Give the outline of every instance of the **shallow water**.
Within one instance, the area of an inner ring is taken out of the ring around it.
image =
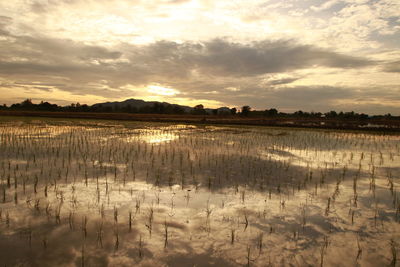
[[[399,254],[400,226],[399,186],[400,182],[400,136],[395,135],[256,127],[231,127],[104,121],[60,120],[9,120],[0,121],[0,173],[1,177],[0,204],[0,262],[8,266],[130,266],[134,265],[153,266],[236,266],[240,265],[263,266],[322,266],[385,266],[395,263],[395,253]]]

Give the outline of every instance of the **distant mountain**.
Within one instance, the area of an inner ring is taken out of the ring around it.
[[[150,101],[146,101],[138,99],[129,99],[119,102],[113,102],[97,103],[91,106],[94,107],[104,107],[102,108],[110,107],[113,109],[120,109],[129,107],[139,109],[147,107],[154,107],[154,105],[161,105],[165,107],[169,106],[182,108],[185,112],[189,112],[193,110],[193,108],[192,107],[175,104],[171,104],[166,102]]]
[[[156,105],[161,106],[165,108],[169,107],[172,108],[177,108],[181,109],[186,113],[190,113],[196,110],[192,107],[183,105],[173,104],[165,102],[151,101],[146,101],[139,99],[128,99],[120,102],[111,102],[97,103],[91,106],[94,108],[111,108],[112,110],[123,109],[128,109],[126,108],[135,109],[152,108]],[[230,109],[227,107],[221,107],[217,109],[219,114],[224,113],[229,113]],[[214,109],[206,108],[203,110],[208,114],[213,114]]]

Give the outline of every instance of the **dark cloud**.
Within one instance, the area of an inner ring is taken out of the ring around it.
[[[312,46],[299,45],[294,42],[288,41],[270,41],[256,42],[249,44],[241,44],[219,39],[201,43],[186,43],[180,44],[173,42],[163,41],[152,44],[145,47],[133,47],[132,60],[155,65],[156,69],[165,70],[178,69],[181,75],[185,75],[192,70],[197,70],[204,74],[215,76],[255,76],[270,73],[284,72],[299,69],[313,67],[356,68],[362,67],[374,64],[373,61],[363,58],[345,55],[320,49]]]
[[[374,63],[367,59],[357,58],[319,49],[315,47],[299,45],[293,42],[285,41],[272,42],[268,41],[251,43],[246,45],[219,39],[205,42],[191,42],[179,43],[167,41],[161,41],[146,45],[119,44],[112,49],[66,40],[38,36],[34,37],[13,35],[8,32],[2,35],[7,37],[0,41],[0,48],[3,52],[0,56],[0,76],[21,83],[27,83],[35,81],[45,84],[59,84],[55,88],[81,95],[88,94],[93,94],[105,97],[132,97],[133,92],[122,88],[127,85],[145,86],[151,83],[160,83],[178,89],[186,97],[199,93],[204,98],[206,92],[221,93],[227,87],[233,87],[254,88],[263,82],[261,76],[265,74],[289,71],[314,66],[340,67],[347,68],[351,66],[355,68],[366,66]],[[297,80],[295,78],[270,81],[269,86],[287,84]],[[240,96],[243,92],[235,94]]]
[[[269,73],[285,72],[303,68],[315,67],[358,68],[370,65],[375,63],[367,59],[344,55],[310,46],[299,45],[289,41],[273,41],[255,42],[247,45],[219,39],[200,43],[187,42],[181,43],[162,41],[143,46],[122,44],[113,50],[99,46],[85,44],[68,40],[43,37],[19,36],[8,34],[9,40],[1,40],[0,47],[4,52],[0,58],[0,72],[6,74],[44,74],[57,72],[61,75],[66,74],[69,78],[74,78],[73,73],[77,76],[87,75],[92,76],[99,76],[92,74],[105,73],[109,74],[104,79],[119,79],[134,84],[143,83],[158,77],[162,79],[175,78],[188,79],[194,71],[202,75],[221,77],[252,77]]]
[[[400,72],[400,60],[398,61],[392,62],[387,64],[384,68],[384,71],[389,72]]]
[[[6,37],[0,40],[0,49],[5,52],[0,55],[0,74],[11,76],[19,82],[25,78],[36,76],[41,76],[38,81],[46,83],[52,81],[45,76],[57,75],[66,79],[80,81],[84,78],[85,82],[97,81],[101,75],[107,75],[112,69],[107,62],[109,60],[116,60],[120,58],[122,54],[121,52],[110,50],[101,46],[87,45],[69,40],[58,39],[43,37],[19,36],[11,34],[4,29],[0,36]]]
[[[50,57],[55,57],[59,58],[66,57],[71,57],[70,61],[74,59],[86,60],[97,59],[115,59],[119,58],[122,54],[117,51],[111,51],[103,47],[90,45],[87,45],[69,40],[60,39],[44,38],[36,38],[28,36],[21,37],[15,37],[20,44],[24,44],[24,48],[31,51],[43,53],[43,58]]]
[[[202,42],[182,42],[160,41],[146,45],[136,45],[121,43],[111,48],[86,44],[69,40],[50,38],[42,36],[22,36],[10,34],[6,29],[6,25],[11,22],[6,18],[0,18],[3,23],[0,42],[0,77],[5,81],[0,86],[4,88],[20,87],[26,89],[30,87],[35,90],[50,91],[54,88],[78,95],[90,94],[105,97],[110,99],[134,97],[138,92],[126,89],[126,85],[141,86],[157,83],[177,89],[181,92],[180,97],[195,99],[208,99],[239,106],[247,103],[255,108],[264,108],[273,107],[285,109],[322,110],[333,109],[339,100],[361,97],[367,98],[374,95],[382,94],[381,90],[358,94],[352,88],[318,87],[289,87],[288,85],[303,77],[295,77],[265,80],[269,74],[290,72],[305,68],[329,67],[346,69],[351,68],[363,68],[377,63],[366,58],[346,55],[312,46],[299,44],[293,41],[267,41],[245,44],[219,39]],[[394,89],[393,93],[385,91],[389,101],[399,89]],[[228,87],[236,87],[235,91],[230,91]]]
[[[274,42],[270,41],[256,42],[249,45],[227,42],[223,40],[215,40],[205,44],[199,57],[200,66],[205,68],[212,73],[218,73],[222,75],[237,75],[250,76],[268,73],[273,73],[284,72],[303,68],[324,66],[324,67],[347,68],[356,68],[370,65],[373,63],[366,59],[343,55],[333,52],[322,50],[315,47],[301,45],[288,41],[280,41]]]
[[[17,82],[13,84],[17,85],[32,86],[47,86],[52,87],[61,86],[64,84],[56,83],[45,83],[31,82],[21,83]]]
[[[301,78],[284,78],[282,79],[276,79],[268,81],[268,84],[271,85],[276,85],[289,84],[300,79]]]

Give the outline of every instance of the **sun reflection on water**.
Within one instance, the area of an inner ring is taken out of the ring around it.
[[[366,266],[389,265],[392,259],[392,248],[400,238],[400,202],[398,194],[400,186],[400,156],[399,137],[367,134],[337,133],[246,127],[227,127],[128,123],[124,125],[108,124],[84,126],[75,123],[57,125],[56,119],[51,126],[37,122],[30,124],[0,125],[0,261],[8,266],[22,264],[44,266],[64,265],[111,266],[186,266],[190,264],[232,266],[264,266],[271,261],[272,265],[316,266],[324,259],[324,266]]]

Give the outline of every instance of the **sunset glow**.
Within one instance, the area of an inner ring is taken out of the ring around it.
[[[102,101],[119,101],[130,98],[148,99],[157,97],[162,101],[176,102],[187,98],[191,103],[202,100],[232,107],[248,105],[256,109],[277,108],[283,111],[303,110],[307,111],[352,110],[359,112],[400,114],[400,107],[392,104],[399,102],[400,88],[400,4],[398,0],[365,1],[343,0],[282,1],[272,0],[229,1],[183,0],[130,1],[126,0],[100,1],[89,0],[31,1],[16,0],[0,2],[0,47],[2,51],[0,58],[0,102],[10,104],[31,98],[38,103],[42,100],[63,104],[73,99],[82,103],[93,104]]]
[[[170,88],[166,88],[161,86],[155,85],[149,85],[148,88],[148,92],[158,95],[167,96],[173,96],[177,94],[178,92],[175,90]]]

